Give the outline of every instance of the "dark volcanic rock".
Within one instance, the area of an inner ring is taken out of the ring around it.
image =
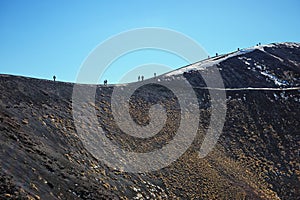
[[[111,108],[111,95],[115,86],[107,87],[97,86],[96,101],[82,106],[92,106],[96,112],[99,124],[109,139],[127,151],[140,152],[147,152],[159,149],[168,144],[174,139],[181,117],[177,97],[168,89],[160,86],[160,82],[171,82],[179,79],[183,75],[194,88],[198,99],[198,105],[191,105],[191,109],[199,105],[200,111],[200,121],[197,135],[189,149],[177,160],[166,167],[157,171],[137,174],[120,171],[109,167],[87,150],[79,136],[74,124],[72,105],[72,95],[74,84],[6,75],[0,75],[0,142],[1,146],[0,163],[0,199],[158,199],[297,199],[300,195],[300,87],[300,45],[296,43],[282,43],[251,48],[209,59],[158,77],[158,82],[139,88],[130,99],[130,115],[137,124],[146,125],[150,122],[149,113],[151,105],[159,103],[167,110],[166,124],[158,134],[146,139],[136,138],[125,133],[117,126]],[[210,94],[200,72],[209,70],[213,63],[219,68],[225,85],[227,112],[222,134],[212,152],[202,159],[197,155],[210,122],[211,111]],[[91,127],[83,127],[88,133]]]

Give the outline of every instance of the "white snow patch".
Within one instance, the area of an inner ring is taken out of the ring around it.
[[[249,62],[245,61],[243,62],[247,65],[251,65]]]
[[[300,47],[300,43],[286,42],[284,43],[280,43],[287,46],[291,48],[299,48]]]
[[[255,50],[265,51],[264,50],[264,48],[267,47],[273,47],[277,46],[273,44],[270,44],[266,45],[260,45],[247,48],[240,50],[243,52],[247,52],[245,53],[251,52]],[[247,58],[250,59],[251,61],[251,58]]]
[[[261,74],[269,78],[273,81],[274,81],[275,84],[280,86],[284,85],[288,85],[286,83],[286,81],[283,81],[279,79],[275,76],[267,73],[265,72],[260,72]]]
[[[275,100],[276,100],[280,99],[279,98],[274,92],[273,96],[274,94]]]
[[[242,60],[245,64],[250,66],[251,64],[249,61],[253,60],[251,58],[243,57],[245,56],[241,57],[238,57],[239,60]]]
[[[256,68],[260,69],[258,70],[263,70],[261,65],[256,65]]]

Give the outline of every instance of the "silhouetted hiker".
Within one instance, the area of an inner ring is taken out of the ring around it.
[[[104,84],[106,87],[107,83],[107,80],[104,80]]]
[[[56,80],[56,76],[54,74],[53,79],[55,83]]]
[[[141,81],[145,80],[144,79],[144,76],[141,76]]]
[[[140,76],[138,76],[138,81],[140,81]]]
[[[216,53],[216,56],[218,56],[218,53]]]
[[[154,73],[154,77],[156,77],[156,73]]]

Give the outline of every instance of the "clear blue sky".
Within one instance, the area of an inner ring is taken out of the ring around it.
[[[196,0],[188,0],[184,1],[174,0],[114,0],[82,1],[74,0],[70,1],[52,0],[0,0],[0,73],[14,74],[49,79],[55,74],[59,80],[74,82],[81,64],[91,51],[100,43],[112,36],[130,29],[146,27],[161,27],[176,30],[194,39],[210,54],[231,52],[235,49],[252,46],[259,42],[264,44],[274,42],[282,42],[287,41],[300,42],[300,0],[294,0],[277,1],[265,0],[237,1],[229,0],[220,1]],[[187,64],[183,61],[161,54],[156,62],[165,62],[160,59],[168,59],[168,63],[174,68]],[[108,78],[112,82],[117,81],[110,74]],[[120,73],[113,76],[122,76]],[[116,74],[119,69],[115,69]]]

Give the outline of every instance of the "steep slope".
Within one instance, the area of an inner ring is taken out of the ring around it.
[[[80,138],[74,124],[72,105],[72,95],[74,84],[5,75],[0,75],[0,113],[1,147],[0,162],[1,168],[0,199],[147,199],[177,199],[297,199],[300,195],[300,88],[300,43],[282,43],[250,48],[205,60],[157,77],[157,84],[150,84],[136,91],[130,102],[133,108],[131,115],[137,123],[147,124],[149,120],[149,106],[156,102],[162,103],[169,112],[167,123],[159,134],[146,140],[137,139],[123,133],[115,123],[110,106],[113,88],[122,86],[97,86],[96,100],[87,105],[95,108],[99,123],[104,130],[107,137],[119,144],[124,149],[137,152],[144,152],[159,149],[171,141],[178,127],[179,107],[173,94],[159,84],[180,79],[183,75],[193,87],[198,99],[200,110],[200,121],[197,136],[188,150],[176,161],[159,171],[140,173],[126,173],[106,166],[101,160],[97,160],[86,148]],[[204,159],[197,156],[209,123],[211,114],[210,94],[200,73],[210,70],[212,65],[216,65],[220,70],[225,86],[227,111],[223,131],[214,149]],[[88,131],[90,127],[82,127]]]

